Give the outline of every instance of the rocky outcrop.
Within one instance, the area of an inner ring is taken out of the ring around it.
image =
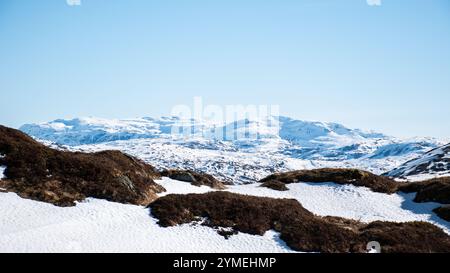
[[[289,199],[276,199],[235,194],[227,192],[210,192],[205,194],[169,195],[160,198],[150,205],[152,214],[159,219],[159,224],[165,227],[192,222],[204,218],[203,225],[218,228],[219,232],[225,227],[227,231],[224,236],[231,236],[236,232],[242,232],[251,234],[262,235],[267,231],[272,229],[280,233],[280,237],[291,248],[298,251],[331,253],[366,252],[367,243],[371,241],[378,241],[382,246],[382,251],[387,253],[450,252],[450,237],[443,231],[434,225],[423,222],[396,223],[386,222],[375,222],[368,224],[336,217],[319,217],[304,209],[298,201]]]
[[[95,153],[67,152],[49,148],[39,143],[18,130],[0,126],[0,165],[6,166],[6,179],[0,180],[0,187],[18,194],[23,197],[46,202],[61,206],[71,206],[87,197],[94,197],[117,202],[141,205],[147,205],[157,198],[157,194],[165,189],[152,180],[160,177],[159,173],[151,166],[135,158],[117,151],[106,151]]]
[[[175,180],[187,182],[195,186],[207,186],[215,189],[222,190],[227,188],[224,183],[216,179],[211,175],[203,173],[200,173],[189,170],[165,170],[161,172],[161,176],[165,176]]]
[[[333,182],[339,184],[347,184],[356,186],[369,188],[376,192],[386,193],[391,194],[397,191],[398,186],[402,184],[389,178],[373,174],[369,172],[355,169],[345,169],[323,168],[324,169],[302,170],[273,174],[261,180],[262,186],[268,187],[277,190],[284,190],[284,187],[280,184],[286,184],[306,182],[314,183]]]

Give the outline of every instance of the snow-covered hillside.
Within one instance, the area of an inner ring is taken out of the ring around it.
[[[128,205],[91,198],[79,203],[75,207],[63,208],[40,202],[20,198],[14,193],[0,193],[0,207],[3,211],[0,215],[0,252],[236,252],[266,253],[283,252],[292,252],[274,231],[268,231],[262,236],[239,233],[227,239],[217,234],[214,229],[200,225],[188,224],[165,228],[159,226],[150,209],[134,205]],[[432,203],[419,204],[412,201],[413,194],[396,194],[390,195],[373,192],[366,188],[328,183],[318,184],[300,183],[288,185],[290,191],[280,192],[260,187],[254,184],[233,186],[229,188],[230,192],[278,198],[295,198],[309,210],[318,215],[338,216],[368,222],[379,220],[399,222],[412,221],[425,221],[435,224],[446,232],[450,232],[449,224],[435,216],[431,211],[439,205]],[[186,183],[165,178],[156,182],[169,190],[160,196],[172,193],[184,194],[189,193],[203,193],[213,190],[205,186],[196,187]]]
[[[415,159],[414,159],[403,164],[397,168],[387,173],[387,175],[394,177],[401,178],[408,178],[413,179],[416,177],[420,177],[421,179],[442,176],[446,176],[450,175],[450,144],[448,144],[432,150]]]
[[[350,129],[340,124],[332,123],[303,121],[284,117],[255,120],[246,119],[224,124],[192,120],[185,121],[175,117],[165,117],[157,119],[146,118],[119,120],[112,120],[93,118],[84,118],[69,120],[56,120],[48,123],[23,125],[20,129],[26,133],[38,139],[52,142],[58,145],[64,145],[71,150],[96,151],[108,149],[117,149],[145,159],[149,163],[159,168],[181,168],[207,172],[223,180],[235,183],[250,183],[272,173],[297,169],[325,167],[354,167],[367,170],[379,174],[389,171],[403,163],[419,156],[427,151],[444,144],[436,139],[426,138],[405,140],[374,132],[367,132],[357,129]]]

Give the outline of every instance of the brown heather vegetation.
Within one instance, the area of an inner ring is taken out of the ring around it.
[[[402,184],[399,188],[399,192],[400,191],[408,193],[417,192],[414,202],[436,202],[444,204],[450,204],[450,177],[442,177],[419,182],[414,182]]]
[[[332,182],[339,184],[348,184],[356,186],[365,187],[369,188],[376,192],[391,194],[396,192],[401,183],[395,181],[389,178],[372,174],[372,173],[355,169],[322,168],[324,169],[306,170],[302,170],[273,174],[261,180],[262,186],[268,187],[277,190],[284,190],[283,184],[287,184],[305,182],[315,183]]]
[[[448,205],[437,208],[433,211],[442,219],[450,222],[450,177],[441,177],[419,182],[413,182],[404,184],[399,187],[399,191],[409,193],[416,192],[416,195],[414,201],[419,203],[426,202],[435,202]]]
[[[22,197],[55,204],[61,206],[71,206],[87,197],[94,197],[122,203],[128,203],[140,205],[147,205],[158,197],[155,194],[166,190],[152,180],[161,177],[154,168],[135,158],[124,154],[118,151],[107,151],[95,153],[68,152],[51,149],[37,142],[20,131],[0,126],[0,153],[6,157],[0,159],[0,165],[7,165],[6,174],[7,179],[0,180],[0,187],[18,194]]]
[[[195,186],[207,186],[216,189],[220,190],[227,189],[224,183],[218,180],[211,175],[204,173],[200,173],[189,170],[165,170],[161,172],[161,176],[165,176],[170,178],[176,180],[187,182]]]
[[[267,181],[262,183],[261,186],[262,187],[264,187],[279,191],[287,191],[289,190],[286,185],[286,184],[280,181],[276,180],[269,180]]]
[[[439,217],[445,220],[450,222],[450,207],[449,205],[445,205],[447,206],[444,206],[437,208],[433,210]]]
[[[368,224],[336,217],[319,217],[304,209],[298,201],[289,199],[277,199],[242,195],[225,192],[211,192],[205,194],[169,195],[159,198],[149,206],[153,215],[159,219],[159,224],[164,227],[193,222],[203,217],[207,218],[204,225],[216,228],[231,228],[236,231],[252,234],[263,235],[267,230],[272,229],[280,233],[282,238],[292,249],[300,251],[332,253],[364,252],[368,241],[378,241],[383,247],[383,252],[409,253],[426,252],[450,252],[450,237],[439,228],[431,224],[423,222],[396,223],[386,222],[375,222]],[[228,237],[234,232],[227,232]]]

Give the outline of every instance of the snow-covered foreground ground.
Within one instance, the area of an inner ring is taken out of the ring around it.
[[[277,233],[271,231],[262,236],[257,236],[240,233],[227,240],[211,228],[189,224],[174,227],[162,228],[157,223],[157,219],[150,216],[150,210],[143,207],[116,203],[91,198],[70,208],[62,208],[44,203],[22,199],[13,193],[0,193],[0,207],[2,212],[0,216],[0,252],[156,252],[249,252],[253,253],[262,252],[286,252],[290,251],[279,238]]]
[[[152,217],[149,209],[139,206],[121,204],[90,198],[74,207],[62,208],[45,203],[23,199],[12,193],[0,193],[0,252],[287,252],[291,251],[279,238],[277,232],[269,231],[263,236],[257,236],[240,233],[227,240],[220,236],[212,228],[189,224],[166,228],[159,227],[156,218]],[[237,193],[280,198],[294,198],[300,201],[305,208],[319,215],[339,216],[368,222],[376,220],[393,221],[427,221],[437,225],[450,234],[450,224],[436,217],[431,211],[439,204],[428,203],[420,204],[412,202],[414,195],[389,195],[372,192],[366,188],[338,185],[331,183],[314,184],[300,183],[287,186],[291,189],[286,192],[280,192],[260,187],[256,184],[231,186],[229,191]],[[161,195],[172,193],[202,193],[212,190],[207,187],[196,187],[186,183],[165,178],[157,182],[163,185],[169,191]]]

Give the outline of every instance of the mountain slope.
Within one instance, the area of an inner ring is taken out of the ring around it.
[[[336,123],[317,122],[297,120],[286,117],[274,117],[258,120],[245,119],[223,124],[192,120],[182,120],[176,117],[164,117],[157,119],[147,118],[115,120],[92,118],[80,118],[69,120],[60,119],[45,123],[23,125],[20,130],[39,139],[51,141],[57,144],[73,146],[102,143],[120,140],[141,139],[164,139],[172,141],[181,140],[178,144],[189,146],[202,145],[209,149],[221,149],[225,141],[230,149],[239,150],[247,150],[251,148],[259,148],[265,144],[275,145],[284,153],[296,158],[311,160],[342,160],[355,159],[367,156],[374,158],[383,158],[389,156],[399,156],[412,153],[419,153],[438,147],[439,141],[430,138],[406,140],[399,139],[374,132],[367,132],[357,129],[351,129]]]
[[[367,132],[357,129],[351,129],[336,123],[316,122],[297,120],[286,117],[272,117],[258,120],[246,119],[221,124],[210,122],[191,120],[186,121],[176,117],[164,117],[159,119],[149,118],[114,120],[91,118],[82,118],[70,120],[60,120],[39,124],[26,124],[19,129],[38,139],[52,142],[61,145],[67,145],[66,149],[89,152],[116,149],[143,158],[149,163],[160,169],[178,168],[208,173],[223,181],[238,183],[252,183],[274,172],[283,172],[292,170],[331,167],[358,168],[378,174],[391,170],[402,163],[417,157],[429,150],[445,144],[431,138],[404,140],[374,132]]]
[[[296,120],[286,117],[272,117],[259,120],[253,119],[246,119],[225,123],[218,123],[193,120],[182,120],[177,117],[164,117],[157,119],[147,118],[114,120],[95,118],[78,118],[70,120],[58,119],[50,122],[38,124],[25,124],[19,129],[27,133],[41,139],[49,140],[59,144],[68,145],[75,145],[92,144],[120,140],[163,137],[185,135],[188,131],[191,137],[199,137],[209,140],[236,141],[248,139],[275,139],[284,140],[294,144],[310,147],[319,146],[325,144],[331,145],[353,143],[367,139],[387,139],[386,135],[370,132],[364,132],[360,130],[347,128],[342,125],[334,123],[316,122]]]
[[[413,160],[407,162],[387,173],[388,176],[402,178],[411,176],[424,175],[441,176],[450,175],[450,144],[448,144],[432,150]]]
[[[69,120],[58,119],[47,123],[37,124],[27,124],[22,126],[20,130],[37,138],[51,141],[63,145],[69,145],[73,146],[78,145],[99,143],[120,140],[124,140],[142,138],[152,138],[168,132],[169,134],[170,126],[176,121],[168,118],[155,122],[149,118],[122,120],[113,120],[94,118],[77,118]]]

